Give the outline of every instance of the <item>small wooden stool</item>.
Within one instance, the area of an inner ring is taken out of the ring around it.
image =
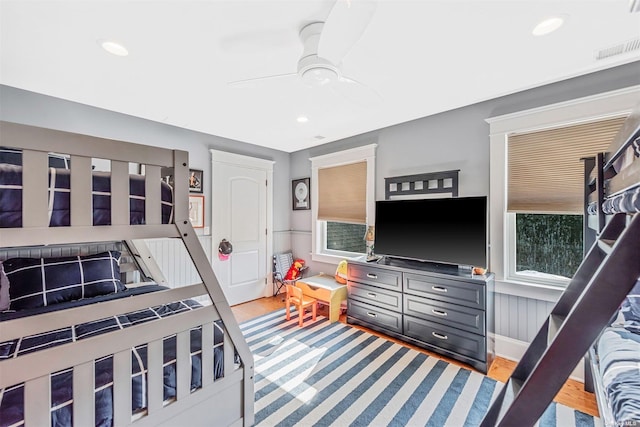
[[[298,288],[294,285],[286,284],[286,319],[290,321],[290,306],[293,305],[297,308],[299,316],[299,326],[303,327],[304,308],[311,306],[312,310],[312,318],[315,322],[317,313],[317,299],[305,296],[300,288]]]

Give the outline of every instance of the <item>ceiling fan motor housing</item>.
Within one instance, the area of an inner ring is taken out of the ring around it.
[[[324,24],[323,22],[314,22],[303,27],[300,32],[300,37],[303,44],[303,54],[301,58],[298,62],[298,74],[303,81],[308,84],[314,86],[320,86],[331,83],[338,80],[340,76],[338,68],[329,61],[318,56],[318,47],[321,34]]]

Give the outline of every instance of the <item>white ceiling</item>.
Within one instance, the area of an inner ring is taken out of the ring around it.
[[[232,81],[294,72],[303,48],[297,33],[304,24],[328,18],[334,0],[130,1],[60,1],[2,0],[0,83],[48,95],[219,136],[291,152],[481,101],[640,59],[640,49],[596,61],[594,52],[640,37],[640,13],[630,13],[628,0],[572,0],[432,1],[380,0],[368,28],[339,65],[343,74],[367,85],[341,84],[336,88],[309,88],[294,77],[260,81],[243,85],[228,85]],[[539,38],[531,35],[532,28],[545,17],[562,14],[567,22],[556,32]],[[131,54],[118,58],[103,51],[97,41],[107,38],[124,44]],[[295,119],[305,114],[310,121],[300,124]]]

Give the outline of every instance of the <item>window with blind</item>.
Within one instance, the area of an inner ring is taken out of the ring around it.
[[[365,161],[351,164],[318,169],[318,220],[326,223],[324,228],[325,240],[325,250],[361,253],[365,253],[365,243],[363,238],[366,230],[366,180],[367,166]]]
[[[366,246],[364,238],[368,221],[373,223],[374,198],[373,187],[374,179],[373,175],[375,155],[375,144],[366,146],[318,157],[312,159],[312,176],[316,183],[312,196],[312,208],[315,226],[313,230],[314,250],[312,255],[313,259],[328,262],[365,254]]]
[[[619,117],[559,128],[527,133],[516,133],[509,136],[507,146],[507,208],[510,231],[511,250],[510,275],[521,278],[532,275],[538,281],[547,281],[551,283],[563,283],[572,277],[582,260],[583,251],[584,168],[581,159],[605,151],[620,128],[625,118]]]

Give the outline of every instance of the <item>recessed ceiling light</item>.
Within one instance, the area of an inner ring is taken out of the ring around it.
[[[112,41],[104,40],[98,40],[99,43],[103,49],[112,54],[118,56],[127,56],[129,52],[124,46],[118,43]]]
[[[300,123],[304,123],[308,122],[308,117],[304,116],[298,116],[297,118],[297,122]]]
[[[546,35],[551,33],[557,30],[564,24],[565,18],[561,16],[553,16],[543,20],[536,25],[532,32],[533,35],[538,36]]]

